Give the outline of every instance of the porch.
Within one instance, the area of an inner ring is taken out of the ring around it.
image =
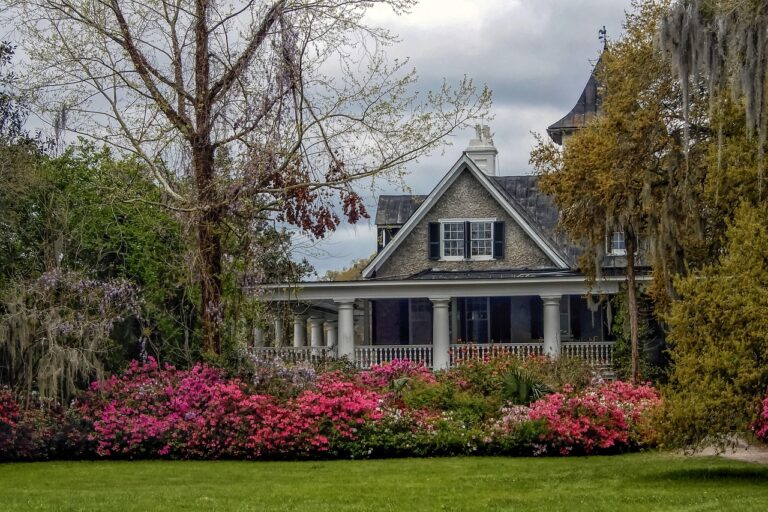
[[[271,320],[255,329],[252,351],[265,357],[280,357],[291,361],[327,358],[347,358],[362,369],[394,359],[422,361],[432,369],[445,369],[464,359],[479,359],[496,354],[512,354],[519,357],[534,355],[580,357],[597,366],[606,367],[612,364],[614,343],[610,336],[610,314],[604,302],[596,307],[588,307],[585,297],[587,293],[603,297],[617,293],[622,277],[610,277],[588,286],[583,276],[570,272],[520,272],[513,274],[446,280],[397,280],[301,283],[300,288],[276,285],[262,291],[274,307]]]

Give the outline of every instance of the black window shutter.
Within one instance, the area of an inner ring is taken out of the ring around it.
[[[464,258],[467,259],[471,258],[471,221],[465,221],[464,232]]]
[[[429,225],[429,230],[428,251],[429,259],[434,260],[440,259],[440,232],[441,224],[438,222],[430,222]]]
[[[504,259],[505,225],[503,221],[493,222],[493,259]]]

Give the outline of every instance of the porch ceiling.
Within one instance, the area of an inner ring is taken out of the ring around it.
[[[624,280],[621,276],[602,278],[590,287],[583,276],[562,276],[538,277],[495,278],[491,279],[417,280],[373,280],[342,282],[310,282],[276,285],[264,285],[261,290],[266,301],[347,301],[357,299],[447,298],[454,297],[499,296],[525,296],[538,295],[543,296],[601,294],[615,294]]]

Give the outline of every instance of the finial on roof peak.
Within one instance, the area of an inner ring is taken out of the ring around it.
[[[608,43],[608,39],[607,32],[605,25],[603,25],[603,27],[598,31],[599,35],[598,38],[603,44],[603,49],[607,48]]]

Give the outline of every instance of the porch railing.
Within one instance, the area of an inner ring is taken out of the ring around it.
[[[255,356],[270,359],[279,358],[288,362],[300,362],[304,361],[315,362],[335,358],[335,351],[329,347],[252,347],[250,350]]]
[[[378,365],[396,359],[407,359],[418,362],[423,362],[426,367],[432,368],[433,362],[432,356],[433,352],[432,345],[372,345],[368,346],[355,346],[354,359],[356,365],[362,369],[368,369],[375,364]]]
[[[407,359],[423,363],[431,369],[433,365],[433,345],[368,345],[354,347],[354,361],[356,366],[362,369],[368,369],[375,364],[381,364],[396,359]],[[462,361],[471,360],[480,360],[498,355],[511,354],[521,358],[543,355],[543,343],[539,341],[524,343],[460,344],[450,344],[450,365],[454,366]],[[581,358],[595,366],[604,368],[612,366],[614,341],[566,341],[561,343],[561,352],[562,356]],[[327,360],[335,357],[334,349],[327,347],[254,347],[250,349],[254,355],[265,358],[279,358],[290,362]]]
[[[603,367],[610,367],[613,363],[613,354],[615,341],[570,341],[562,343],[561,354],[570,357],[582,358],[594,366]]]
[[[494,356],[510,354],[522,358],[539,355],[543,354],[543,344],[540,342],[532,342],[528,343],[502,343],[480,344],[452,344],[450,347],[450,359],[451,367],[463,361],[472,360],[482,360]]]

